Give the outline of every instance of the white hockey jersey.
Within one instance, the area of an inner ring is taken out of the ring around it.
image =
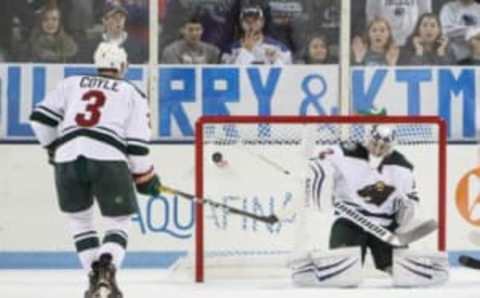
[[[148,102],[144,94],[128,81],[101,76],[75,76],[64,79],[36,106],[30,117],[33,129],[41,145],[55,150],[54,162],[59,163],[72,161],[81,155],[91,159],[111,161],[123,160],[127,161],[133,174],[142,174],[152,169],[152,163],[149,157],[149,150],[148,146],[151,136]]]
[[[347,143],[328,149],[322,153],[320,158],[312,159],[310,163],[310,174],[306,184],[311,189],[307,190],[317,206],[323,203],[325,193],[330,193],[324,190],[326,179],[333,179],[333,200],[339,200],[354,208],[377,224],[384,226],[388,226],[394,222],[396,211],[400,211],[397,198],[402,197],[418,201],[413,173],[413,167],[405,157],[397,151],[393,151],[390,155],[384,158],[377,168],[372,168],[370,163],[367,149],[359,143]]]

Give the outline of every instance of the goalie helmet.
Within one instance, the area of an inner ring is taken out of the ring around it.
[[[374,124],[367,135],[366,146],[370,154],[376,157],[384,157],[390,153],[393,149],[395,138],[395,132],[394,128],[388,125],[384,125]]]
[[[125,50],[117,45],[113,43],[105,42],[101,42],[97,48],[94,55],[94,62],[97,69],[112,69],[118,71],[122,76],[127,67],[127,54]]]

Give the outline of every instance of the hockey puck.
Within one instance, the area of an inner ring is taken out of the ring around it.
[[[215,163],[219,163],[223,161],[223,157],[221,153],[220,152],[216,152],[212,154],[212,161]]]

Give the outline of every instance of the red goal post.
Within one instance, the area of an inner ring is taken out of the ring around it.
[[[319,116],[271,116],[267,117],[247,116],[206,116],[200,118],[196,123],[195,146],[195,196],[200,197],[206,196],[204,185],[205,181],[204,170],[206,160],[204,146],[212,136],[207,136],[206,128],[217,126],[225,131],[225,127],[233,127],[245,125],[272,127],[276,125],[295,125],[304,124],[340,126],[345,125],[360,126],[364,125],[381,124],[402,125],[408,129],[412,127],[431,127],[435,132],[435,136],[424,142],[435,142],[438,147],[438,155],[436,159],[438,166],[438,171],[436,179],[438,199],[438,217],[439,227],[437,245],[438,250],[445,251],[446,241],[446,212],[445,208],[446,194],[446,149],[447,131],[445,123],[441,118],[434,116]],[[205,278],[205,233],[209,233],[205,229],[204,208],[203,204],[196,204],[195,215],[196,221],[195,230],[194,269],[196,282],[202,282]],[[414,142],[422,143],[423,133],[414,132]],[[239,134],[232,138],[242,138]]]

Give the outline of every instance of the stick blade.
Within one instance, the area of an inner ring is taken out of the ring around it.
[[[466,267],[474,269],[480,269],[480,260],[478,260],[472,257],[464,255],[461,255],[458,260],[460,264]]]
[[[402,245],[406,245],[410,243],[414,242],[428,235],[438,229],[438,224],[436,220],[432,219],[431,219],[422,223],[413,229],[405,233],[399,234],[398,237]]]

